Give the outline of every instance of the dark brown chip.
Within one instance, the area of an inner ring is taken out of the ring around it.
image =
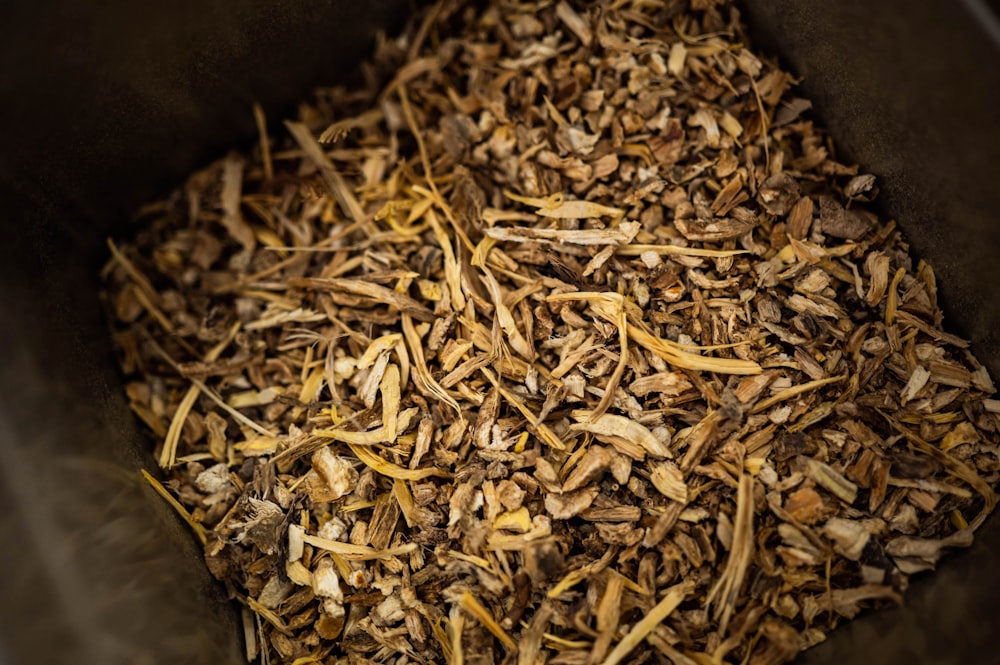
[[[873,226],[872,221],[862,212],[846,209],[831,197],[821,197],[820,202],[820,227],[823,233],[832,237],[848,240],[860,240]]]

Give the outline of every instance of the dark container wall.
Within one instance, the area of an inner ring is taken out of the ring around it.
[[[410,8],[405,0],[371,0],[361,3],[333,0],[178,0],[162,3],[109,0],[99,3],[9,0],[0,4],[0,413],[0,663],[118,665],[243,663],[241,626],[223,591],[211,580],[190,533],[137,475],[139,466],[154,467],[148,442],[124,402],[119,374],[98,300],[98,269],[107,256],[104,237],[147,199],[171,190],[191,170],[254,136],[253,101],[260,101],[278,122],[313,85],[339,81],[369,52],[377,29],[399,27]]]
[[[0,663],[241,663],[241,630],[223,594],[211,581],[185,528],[137,478],[136,469],[152,463],[145,440],[127,408],[98,302],[96,272],[106,255],[102,238],[145,200],[168,190],[192,169],[254,135],[250,105],[259,100],[276,120],[315,84],[333,82],[353,69],[378,27],[398,25],[409,8],[408,0],[281,0],[71,3],[67,0],[9,0],[0,6],[0,463]],[[848,156],[880,175],[886,209],[899,220],[919,253],[935,263],[954,328],[976,340],[976,350],[998,375],[1000,363],[1000,306],[993,269],[1000,246],[999,30],[977,1],[747,0],[749,20],[759,42],[805,76],[804,88]],[[996,590],[1000,585],[1000,531],[994,518],[972,550],[947,561],[938,575],[918,581],[906,608],[864,618],[803,657],[807,663],[907,662],[976,665],[997,662],[990,639],[1000,628]]]

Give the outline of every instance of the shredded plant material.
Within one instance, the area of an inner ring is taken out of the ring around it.
[[[738,12],[726,1],[499,2],[483,5],[444,1],[418,14],[400,38],[380,41],[359,87],[320,90],[280,134],[255,110],[261,145],[252,154],[228,156],[192,177],[175,196],[142,209],[135,241],[111,246],[107,298],[133,410],[155,436],[162,481],[147,476],[204,541],[206,564],[242,607],[248,659],[268,663],[546,663],[560,665],[637,662],[777,664],[788,660],[863,609],[900,603],[910,574],[931,569],[950,548],[965,547],[997,500],[999,404],[991,378],[959,338],[944,332],[933,270],[911,256],[898,228],[867,209],[877,192],[875,178],[837,161],[830,138],[813,123],[788,74],[747,48]]]

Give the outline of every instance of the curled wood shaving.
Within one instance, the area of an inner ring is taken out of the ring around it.
[[[364,561],[402,555],[414,551],[417,546],[412,543],[393,548],[378,550],[368,547],[350,544],[309,535],[301,537],[305,543],[337,555],[347,560]]]
[[[656,458],[672,458],[673,454],[651,431],[641,424],[626,417],[606,413],[593,418],[593,412],[574,412],[574,416],[579,422],[570,425],[570,430],[588,432],[594,434],[599,439],[613,445],[617,445],[627,448],[633,444],[638,445],[642,451]]]

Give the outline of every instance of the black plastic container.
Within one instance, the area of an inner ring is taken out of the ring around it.
[[[193,540],[167,507],[141,483],[136,470],[153,462],[127,406],[97,298],[97,270],[107,253],[102,239],[144,201],[167,191],[188,172],[253,134],[251,103],[259,100],[276,120],[314,85],[335,82],[353,71],[379,28],[393,30],[412,7],[404,0],[298,0],[180,0],[170,3],[35,1],[10,0],[0,6],[0,553],[0,663],[182,663],[242,663],[242,636],[234,612],[207,574]],[[747,0],[746,14],[759,46],[786,59],[846,156],[880,176],[884,211],[898,220],[917,252],[935,265],[952,330],[973,339],[975,352],[1000,376],[1000,280],[995,272],[1000,255],[1000,28],[995,12],[979,1]],[[983,665],[1000,661],[993,639],[1000,629],[1000,524],[993,517],[970,550],[950,558],[936,574],[915,581],[904,608],[863,617],[802,657],[806,663],[927,663]]]

